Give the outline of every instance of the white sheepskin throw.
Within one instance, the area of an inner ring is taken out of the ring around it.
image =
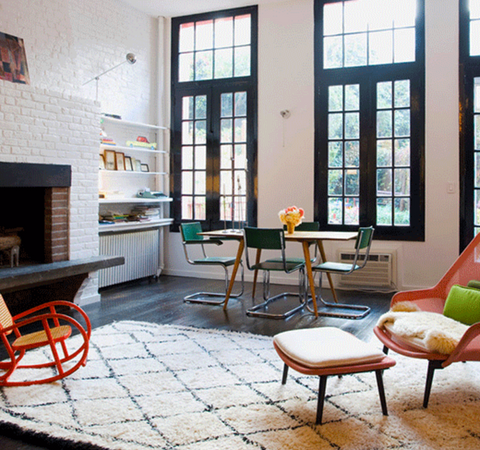
[[[463,335],[468,328],[468,326],[443,315],[438,313],[422,311],[412,302],[401,302],[394,305],[391,310],[380,317],[377,324],[379,328],[383,329],[387,328],[389,332],[398,337],[402,340],[408,342],[417,347],[421,347],[432,352],[436,352],[447,355],[452,353]]]

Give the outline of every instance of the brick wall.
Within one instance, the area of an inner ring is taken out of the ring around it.
[[[157,21],[117,0],[54,0],[34,2],[30,0],[0,0],[0,31],[24,39],[31,82],[29,86],[0,81],[0,161],[57,164],[69,164],[72,168],[72,182],[69,201],[69,242],[65,244],[64,230],[54,225],[48,238],[61,244],[57,252],[64,255],[67,251],[71,260],[98,255],[98,155],[100,112],[116,113],[127,120],[151,123],[156,122],[156,105],[157,65]],[[75,301],[80,304],[99,300],[97,276],[93,275],[83,284]],[[96,94],[96,81],[83,85],[87,80],[123,61],[127,52],[135,53],[137,60],[135,65],[124,64],[101,78],[98,83],[98,100]],[[52,259],[59,257],[52,254]]]

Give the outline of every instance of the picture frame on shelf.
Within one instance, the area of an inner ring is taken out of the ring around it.
[[[104,151],[105,165],[105,169],[108,170],[115,170],[116,166],[116,158],[115,154],[116,152],[112,150],[106,150]]]
[[[133,171],[133,169],[132,158],[128,156],[125,156],[125,170],[128,171]]]
[[[148,164],[141,164],[141,171],[144,172],[149,172],[149,168]]]
[[[134,170],[138,172],[141,172],[141,161],[137,159],[135,159],[135,161]]]
[[[116,152],[115,154],[116,160],[116,170],[121,171],[125,171],[125,157],[124,153],[120,152]]]
[[[100,154],[99,157],[99,169],[101,170],[105,170],[105,162],[104,155]]]

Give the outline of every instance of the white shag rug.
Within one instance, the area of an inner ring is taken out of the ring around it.
[[[384,378],[389,416],[382,416],[374,373],[329,378],[322,426],[315,425],[318,377],[305,376],[290,370],[287,385],[281,385],[283,364],[272,347],[272,338],[249,334],[126,321],[93,330],[88,364],[68,378],[49,385],[4,388],[0,390],[0,432],[33,437],[47,448],[141,450],[153,449],[200,450],[260,450],[387,449],[479,449],[480,442],[480,365],[476,363],[456,364],[436,372],[428,410],[422,407],[427,362],[392,354],[398,364],[385,372]]]

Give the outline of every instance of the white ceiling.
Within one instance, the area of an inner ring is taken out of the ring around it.
[[[212,11],[239,7],[252,5],[263,4],[278,2],[280,0],[120,0],[128,4],[138,10],[155,17],[160,16],[169,17],[173,17]]]

